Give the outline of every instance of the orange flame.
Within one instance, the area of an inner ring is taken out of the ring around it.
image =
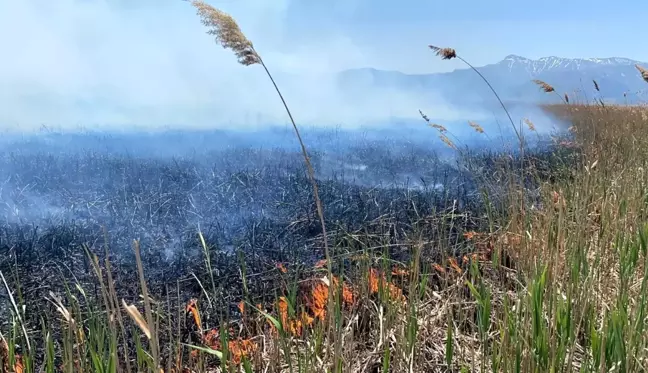
[[[388,282],[383,275],[379,276],[378,271],[372,268],[369,273],[369,286],[371,293],[375,294],[378,293],[381,286],[381,284],[384,289],[385,285],[388,288],[389,294],[392,299],[396,299],[405,300],[401,290],[393,284]]]
[[[445,268],[440,265],[436,263],[433,263],[432,265],[434,269],[440,273],[441,273],[445,274],[446,272]]]
[[[201,334],[202,332],[202,326],[200,314],[197,307],[197,300],[195,299],[191,299],[188,303],[186,307],[186,311],[187,313],[191,313],[193,317],[195,325],[197,326]]]
[[[228,342],[228,347],[232,360],[234,364],[239,365],[242,361],[244,357],[247,358],[256,351],[258,346],[252,340],[248,339],[243,339],[239,338],[235,340]]]
[[[281,319],[282,324],[285,328],[288,324],[288,303],[286,297],[281,296],[278,303],[279,315]]]
[[[477,233],[473,231],[468,231],[470,232],[466,232],[462,235],[468,240],[472,240],[475,236]]]
[[[454,258],[449,258],[448,261],[451,267],[459,274],[461,274],[463,271],[459,266],[456,259]]]
[[[325,259],[321,259],[323,260],[319,260],[314,266],[314,268],[322,268],[326,266],[327,262]]]
[[[402,277],[408,276],[409,275],[409,271],[406,269],[398,267],[394,267],[392,271],[392,275]]]
[[[281,272],[285,274],[288,270],[287,269],[283,263],[277,263],[276,266]]]

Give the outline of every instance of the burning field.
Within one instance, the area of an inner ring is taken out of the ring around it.
[[[645,158],[640,147],[630,151],[638,137],[617,135],[621,131],[641,131],[643,116],[630,117],[625,111],[577,106],[547,108],[573,118],[574,128],[544,146],[509,152],[480,151],[448,146],[454,157],[414,142],[347,136],[344,148],[316,142],[311,151],[328,234],[323,235],[310,182],[300,154],[285,144],[271,148],[249,145],[203,147],[186,151],[151,152],[151,136],[142,145],[116,149],[112,143],[138,144],[137,138],[50,134],[6,143],[0,160],[1,182],[0,271],[3,290],[0,355],[5,371],[126,372],[322,371],[332,363],[342,371],[452,371],[472,366],[477,371],[498,371],[497,367],[599,366],[621,355],[597,356],[600,346],[583,338],[588,335],[612,335],[613,319],[597,311],[629,297],[636,300],[646,287],[640,286],[646,234],[639,224],[645,217]],[[642,314],[641,303],[634,303],[625,322],[630,323]],[[547,351],[560,347],[555,353],[572,360],[549,361]],[[612,129],[607,122],[625,123]]]
[[[81,315],[105,301],[108,293],[116,297],[109,302],[115,310],[126,304],[142,304],[137,248],[149,294],[161,312],[169,312],[159,322],[159,336],[167,343],[178,337],[183,343],[196,342],[196,335],[214,339],[208,332],[226,319],[242,316],[249,305],[286,307],[286,291],[293,287],[293,297],[307,294],[302,303],[307,308],[299,318],[289,322],[286,309],[280,313],[294,335],[324,316],[328,289],[322,244],[324,239],[317,217],[312,192],[299,154],[280,147],[266,148],[244,145],[200,153],[151,155],[96,149],[101,140],[89,135],[85,139],[72,136],[66,151],[48,145],[49,135],[6,146],[0,160],[3,172],[1,185],[0,266],[8,287],[24,308],[19,311],[28,337],[42,343],[43,335],[31,335],[44,325],[36,315],[48,314],[52,324],[63,309],[78,307]],[[311,159],[319,171],[320,193],[329,230],[327,240],[334,249],[335,266],[357,285],[361,284],[360,266],[369,271],[368,289],[376,294],[384,282],[392,295],[401,297],[404,290],[387,281],[385,269],[377,267],[377,257],[390,258],[389,276],[403,277],[414,246],[420,246],[423,260],[438,264],[449,251],[437,249],[442,245],[461,261],[463,244],[473,231],[485,228],[484,213],[475,178],[460,159],[441,161],[435,152],[417,144],[359,140],[343,152],[315,148]],[[344,285],[344,305],[356,306],[357,290]],[[3,327],[9,329],[15,320],[7,307],[2,317]],[[27,346],[19,345],[21,355],[28,353]],[[450,268],[460,272],[455,260]]]

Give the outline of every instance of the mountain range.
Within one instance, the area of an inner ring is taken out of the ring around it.
[[[516,55],[510,55],[496,63],[476,68],[491,84],[506,104],[519,104],[560,102],[566,93],[572,102],[576,101],[581,102],[602,99],[606,102],[622,103],[645,102],[648,86],[634,65],[648,66],[648,63],[620,57],[600,58],[562,58],[553,56],[540,58],[535,60]],[[462,106],[472,106],[492,103],[495,98],[488,87],[475,72],[468,68],[444,73],[418,74],[407,74],[400,72],[365,68],[342,71],[339,76],[339,83],[342,88],[355,90],[380,89],[402,90],[423,95],[431,93],[442,97],[451,104]],[[534,79],[541,80],[553,86],[560,97],[553,93],[547,94],[534,83]],[[594,80],[598,86],[599,92],[595,87]]]

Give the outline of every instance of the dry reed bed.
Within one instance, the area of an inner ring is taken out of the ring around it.
[[[40,348],[45,342],[40,317],[46,315],[50,335],[57,344],[64,338],[67,322],[60,323],[62,314],[52,302],[56,296],[74,319],[91,320],[91,312],[105,306],[98,278],[84,253],[84,244],[99,257],[99,267],[106,273],[106,259],[110,259],[117,305],[134,305],[143,313],[134,255],[128,247],[130,238],[145,234],[142,243],[142,260],[149,291],[161,310],[158,333],[163,361],[174,360],[178,352],[189,358],[189,349],[175,342],[200,343],[202,339],[186,309],[186,301],[195,296],[207,340],[213,340],[213,328],[220,324],[220,312],[227,312],[232,323],[239,322],[238,303],[243,299],[263,304],[275,315],[277,297],[281,297],[295,279],[313,280],[312,270],[322,276],[326,271],[312,268],[312,257],[322,258],[318,233],[308,221],[315,215],[307,180],[299,175],[300,167],[279,152],[262,155],[270,163],[253,168],[246,164],[230,169],[210,164],[208,173],[195,164],[182,162],[183,169],[163,161],[135,161],[118,157],[93,155],[68,159],[41,155],[14,156],[10,159],[18,170],[11,179],[25,182],[3,190],[14,200],[26,190],[45,199],[56,196],[60,179],[65,179],[66,199],[61,200],[62,206],[83,206],[81,210],[70,210],[65,214],[76,217],[75,221],[38,222],[39,227],[8,224],[0,225],[0,247],[6,255],[0,264],[12,290],[20,289],[19,303],[25,303],[24,318],[30,342]],[[425,236],[426,240],[423,256],[428,264],[442,262],[440,247],[456,249],[458,262],[462,263],[462,234],[479,226],[480,214],[465,196],[452,190],[443,192],[361,187],[339,182],[323,182],[322,197],[333,226],[331,239],[340,253],[334,262],[344,264],[346,278],[355,288],[364,278],[351,258],[365,256],[374,258],[372,265],[382,254],[391,259],[385,265],[406,261],[411,254],[408,236]],[[243,233],[233,253],[219,250],[219,230],[205,230],[206,251],[186,218],[196,213],[208,220],[222,218],[223,212],[232,211],[238,206],[254,209],[260,197],[263,203],[283,205],[289,202],[293,208],[273,210],[273,221],[252,221]],[[388,173],[426,168],[431,176],[430,182],[451,186],[447,173],[462,180],[462,175],[418,152],[414,162],[408,157],[401,158],[387,149],[358,148]],[[118,330],[120,348],[128,348],[133,358],[136,336],[129,328],[125,334]],[[186,230],[183,246],[174,248],[175,255],[165,259],[164,244]],[[228,165],[243,154],[256,160],[255,153],[236,152],[221,155],[221,161]],[[124,183],[105,184],[104,173],[122,175]],[[12,321],[8,308],[3,314],[3,330],[11,330]],[[104,232],[90,216],[113,222]],[[34,200],[27,198],[17,208],[28,212]],[[203,201],[194,211],[187,198],[188,194],[196,201]],[[276,265],[282,261],[289,272],[286,276]],[[240,337],[244,342],[251,334],[232,336],[232,344]],[[38,179],[40,189],[32,188],[34,174]],[[65,283],[72,287],[71,298],[66,294]],[[24,344],[19,343],[18,352],[24,354]],[[268,167],[276,163],[284,164],[284,168]],[[241,284],[242,272],[246,280],[246,289]],[[452,201],[463,203],[465,207],[453,206]],[[204,261],[208,256],[212,272]],[[49,166],[40,173],[43,163]],[[57,360],[63,358],[56,349]]]
[[[509,369],[520,345],[521,365],[531,369],[542,365],[533,355],[533,337],[527,333],[533,324],[526,293],[538,279],[533,275],[548,262],[544,286],[548,299],[570,295],[576,299],[573,342],[569,346],[571,365],[586,364],[588,345],[581,341],[588,332],[584,325],[588,312],[596,311],[592,320],[603,323],[605,311],[613,308],[622,282],[616,266],[620,259],[614,248],[618,232],[635,233],[645,217],[641,197],[645,197],[645,175],[638,171],[643,161],[639,153],[631,149],[609,162],[586,159],[589,154],[601,154],[607,143],[588,143],[578,139],[579,127],[610,126],[592,114],[574,118],[575,138],[583,152],[568,177],[542,183],[543,206],[508,216],[510,222],[491,231],[475,232],[466,231],[460,241],[464,251],[475,255],[454,254],[448,250],[456,240],[449,236],[429,236],[413,230],[410,238],[402,243],[412,254],[412,262],[399,264],[391,259],[388,252],[379,253],[353,244],[366,240],[359,231],[336,244],[336,250],[347,249],[350,253],[334,260],[334,283],[343,279],[345,290],[333,304],[339,331],[330,337],[326,318],[329,293],[327,272],[320,263],[311,269],[285,264],[277,265],[274,301],[259,306],[242,292],[237,310],[220,319],[203,317],[213,299],[208,277],[203,277],[204,295],[187,304],[176,301],[161,303],[160,295],[152,294],[155,313],[161,318],[157,332],[152,335],[141,300],[124,306],[120,322],[113,325],[103,314],[81,309],[72,292],[54,310],[65,317],[54,317],[48,327],[63,331],[57,338],[63,338],[53,358],[64,365],[64,371],[93,370],[91,360],[80,368],[65,358],[67,348],[83,357],[92,353],[74,343],[65,348],[65,330],[73,330],[72,336],[82,334],[96,339],[89,324],[72,326],[69,319],[93,320],[132,352],[149,350],[147,334],[160,340],[159,361],[166,371],[185,372],[248,368],[254,371],[321,371],[330,363],[335,348],[340,348],[340,362],[342,371],[413,371],[422,372],[467,369],[471,371],[490,370],[493,359]],[[115,365],[125,370],[127,355],[132,369],[151,370],[152,359],[145,354],[125,355],[123,351]],[[114,316],[125,296],[106,287],[107,302],[97,299],[97,307]],[[444,219],[423,219],[420,224],[436,226],[459,225],[464,217],[458,211],[448,210]],[[573,283],[574,252],[580,252],[582,263],[590,268],[581,285]],[[635,300],[641,293],[638,283],[643,266],[639,264],[627,286],[629,297]],[[516,332],[503,329],[513,309],[523,313],[515,323]],[[556,339],[560,332],[550,321],[546,326],[546,341]],[[443,257],[416,255],[417,251],[428,252],[435,247],[445,248]],[[108,261],[98,266],[107,284]],[[542,311],[542,319],[552,320],[555,309]],[[210,356],[216,349],[230,357],[220,360]],[[121,329],[120,323],[140,327],[139,339],[137,329]],[[212,348],[211,352],[202,352],[188,345]],[[607,141],[622,141],[611,137],[619,132],[609,131]],[[481,319],[488,308],[488,321]],[[21,339],[19,328],[13,338]]]

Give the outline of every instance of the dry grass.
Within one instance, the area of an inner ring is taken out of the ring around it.
[[[536,79],[532,81],[537,85],[546,93],[550,93],[555,91],[554,87],[547,83],[541,80]]]
[[[193,0],[191,4],[195,7],[203,25],[208,28],[208,34],[213,35],[217,43],[221,44],[223,48],[232,50],[238,58],[239,63],[247,66],[257,64],[261,64],[261,59],[254,49],[252,42],[245,36],[232,16],[200,0]]]
[[[635,65],[636,69],[638,70],[641,75],[642,79],[647,82],[648,82],[648,70],[645,68],[639,65]]]
[[[458,58],[455,50],[451,48],[443,48],[431,45],[428,47],[433,50],[437,56],[438,56],[445,60],[449,60],[454,58]]]
[[[153,362],[150,325],[157,325],[155,313],[168,318],[150,301],[151,316],[148,321],[139,311],[146,302],[123,306],[134,322],[122,321],[136,327],[127,333],[131,339],[142,333],[147,338],[130,347],[135,359],[129,361],[140,371],[188,372],[235,371],[317,372],[329,369],[345,372],[389,371],[400,372],[475,371],[542,371],[597,371],[623,365],[626,371],[640,371],[648,358],[642,347],[647,342],[643,327],[647,293],[644,277],[646,253],[644,224],[646,220],[648,145],[646,109],[641,107],[602,106],[573,104],[545,106],[546,112],[569,119],[575,127],[571,141],[578,144],[577,162],[571,164],[570,176],[540,183],[542,202],[533,209],[515,210],[500,219],[494,231],[464,232],[462,244],[470,253],[430,260],[419,254],[448,241],[425,242],[425,237],[411,239],[412,262],[399,265],[377,252],[344,257],[346,275],[335,275],[330,283],[324,260],[308,271],[295,272],[293,266],[277,265],[276,271],[285,278],[274,304],[256,305],[236,301],[239,312],[211,325],[200,316],[200,308],[208,306],[206,300],[177,305],[189,317],[185,329],[198,338],[183,342],[182,332],[170,340],[160,339],[160,364]],[[88,346],[99,346],[98,335],[112,335],[104,353],[114,348],[123,333],[102,313],[91,314],[90,320],[104,327],[78,325],[68,320],[88,320],[87,313],[75,307],[73,297],[56,303],[66,312],[60,352],[55,348],[42,350],[63,361],[64,371],[100,371],[91,358],[93,353],[76,342],[82,337]],[[4,351],[6,366],[36,366],[31,357]],[[127,357],[121,352],[111,371],[124,370]],[[339,334],[329,340],[329,322],[339,324]],[[117,297],[106,287],[106,310]],[[339,359],[334,358],[335,344],[339,344]],[[342,257],[336,259],[333,268],[340,268]],[[449,214],[450,225],[458,218]],[[20,331],[11,338],[20,339]]]

